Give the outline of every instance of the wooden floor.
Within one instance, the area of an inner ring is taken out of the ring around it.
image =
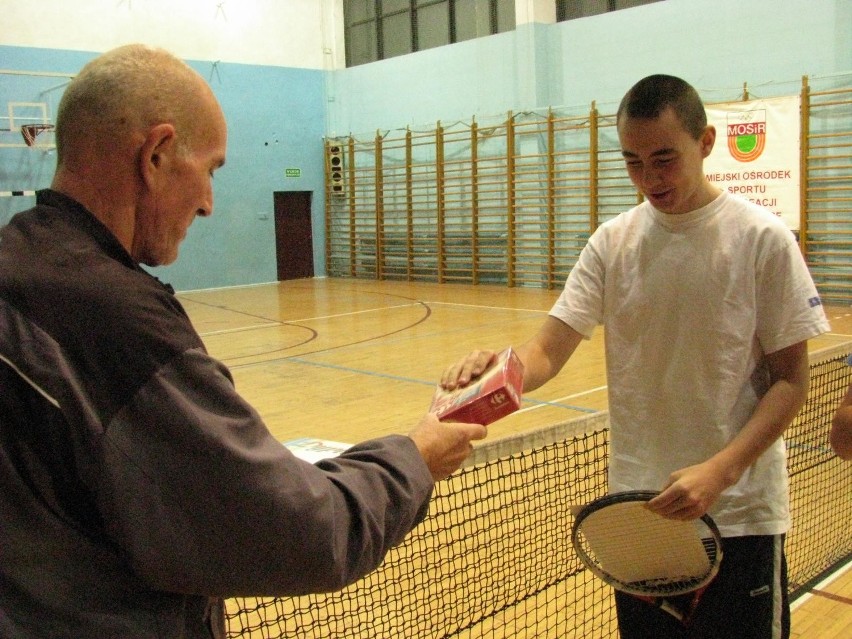
[[[523,342],[538,328],[559,292],[548,290],[340,279],[312,279],[257,286],[180,293],[179,297],[212,355],[228,364],[240,393],[259,410],[272,433],[282,441],[311,437],[350,443],[386,434],[408,432],[428,409],[438,378],[445,367],[477,347],[497,349]],[[525,396],[522,410],[489,426],[489,440],[548,425],[606,408],[607,393],[601,329],[582,344],[560,375],[540,389]],[[852,570],[847,569],[841,576],[825,582],[795,604],[792,637],[827,639],[852,638]],[[852,340],[852,307],[828,307],[833,332],[810,341],[810,351]]]
[[[852,561],[843,568],[823,582],[817,585],[808,593],[793,603],[791,619],[791,639],[849,639],[852,635]]]

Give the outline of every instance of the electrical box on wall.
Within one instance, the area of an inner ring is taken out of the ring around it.
[[[328,155],[329,177],[330,191],[332,195],[343,195],[343,149],[341,145],[337,144],[330,144],[328,147]]]

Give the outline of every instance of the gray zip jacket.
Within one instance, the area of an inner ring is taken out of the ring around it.
[[[297,594],[337,590],[375,569],[388,551],[425,517],[433,484],[429,471],[410,438],[397,434],[357,445],[339,457],[312,465],[297,459],[271,436],[258,414],[236,392],[227,368],[209,356],[173,292],[139,267],[104,226],[79,204],[55,191],[39,191],[36,207],[15,216],[0,232],[0,636],[7,638],[93,639],[206,638],[224,636],[222,597]]]

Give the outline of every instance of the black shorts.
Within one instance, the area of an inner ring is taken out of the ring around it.
[[[693,611],[688,611],[692,595],[674,598],[673,604],[684,611],[685,623],[653,603],[619,592],[615,593],[620,635],[622,639],[788,639],[790,632],[790,617],[786,563],[784,552],[784,535],[771,536],[752,536],[724,538],[722,542],[723,558],[718,575],[705,591]]]

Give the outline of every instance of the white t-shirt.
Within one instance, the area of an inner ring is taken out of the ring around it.
[[[725,192],[707,206],[683,215],[665,215],[646,202],[601,225],[588,242],[550,314],[589,338],[598,323],[604,326],[611,427],[609,490],[661,490],[672,471],[705,461],[726,445],[747,421],[770,385],[765,355],[825,332],[830,329],[812,280],[791,231],[771,212]],[[723,535],[780,534],[789,528],[788,490],[784,442],[780,439],[745,472],[738,483],[724,492],[711,511]]]

